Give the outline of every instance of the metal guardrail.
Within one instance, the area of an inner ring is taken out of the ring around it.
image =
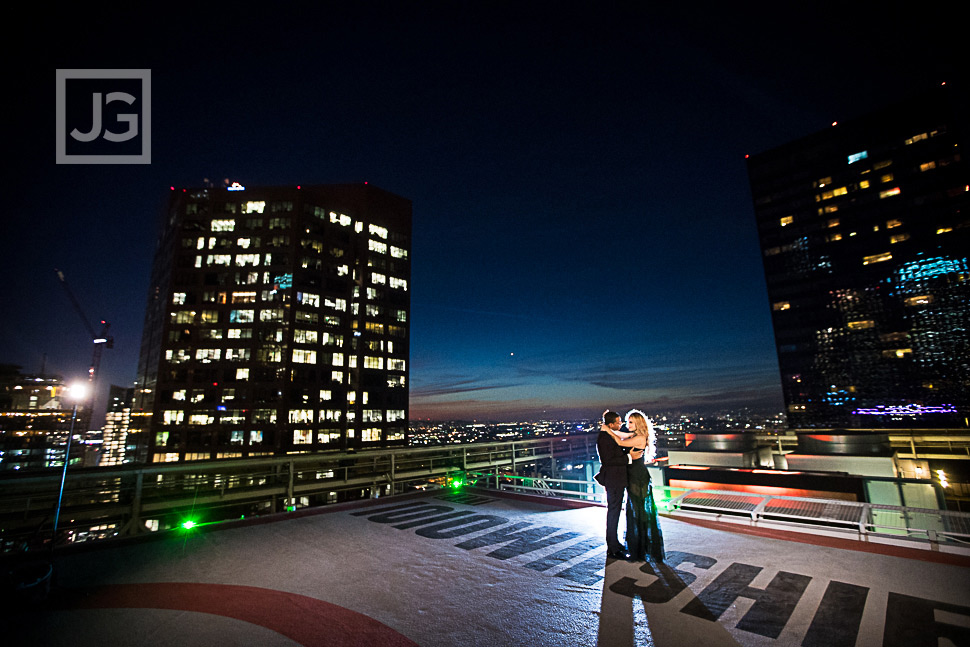
[[[970,513],[839,500],[762,495],[713,490],[689,490],[665,487],[653,488],[666,496],[668,509],[717,514],[729,514],[750,517],[751,523],[789,521],[803,525],[809,524],[817,526],[850,530],[862,535],[904,536],[936,543],[944,541],[970,545]],[[681,492],[674,497],[674,491]]]
[[[595,453],[595,436],[580,434],[514,441],[479,443],[456,446],[413,447],[352,452],[311,453],[259,458],[98,468],[81,468],[68,470],[59,542],[124,536],[148,532],[145,523],[151,521],[155,530],[174,526],[190,511],[208,522],[321,505],[348,498],[403,492],[412,484],[430,483],[467,470],[504,468],[513,471],[555,458],[590,457]],[[61,475],[54,469],[30,473],[16,472],[0,473],[0,551],[39,544],[50,530]]]
[[[659,509],[692,514],[743,517],[753,525],[772,523],[790,524],[791,529],[806,532],[837,529],[849,531],[861,538],[873,536],[915,539],[933,544],[950,543],[957,545],[970,545],[970,513],[933,509],[875,504],[845,500],[762,495],[743,492],[678,488],[654,486],[654,496]],[[594,481],[546,478],[532,479],[493,472],[468,473],[468,478],[480,480],[475,484],[504,491],[523,492],[567,498],[576,498],[601,502],[605,500],[605,491]]]

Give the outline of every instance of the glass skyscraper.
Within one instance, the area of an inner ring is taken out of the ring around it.
[[[966,113],[959,109],[948,87],[941,87],[930,93],[749,158],[748,168],[760,239],[787,413],[791,427],[932,427],[967,428],[970,412],[970,171],[966,159]]]
[[[173,189],[154,263],[129,432],[140,434],[141,461],[160,462],[232,458],[406,444],[408,410],[411,202],[367,184],[247,188],[235,183],[219,188]]]

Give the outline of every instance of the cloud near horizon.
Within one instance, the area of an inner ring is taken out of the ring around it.
[[[574,365],[564,370],[561,364],[521,366],[514,371],[513,379],[504,380],[493,377],[450,376],[438,383],[419,386],[412,393],[410,406],[413,419],[466,419],[513,420],[547,418],[592,419],[607,407],[624,410],[639,408],[649,412],[690,412],[709,413],[720,409],[746,407],[767,411],[781,409],[783,405],[776,364],[755,360],[723,361],[714,366],[659,366],[615,368],[619,363],[599,358],[589,365]],[[463,393],[490,391],[493,397],[463,398]]]

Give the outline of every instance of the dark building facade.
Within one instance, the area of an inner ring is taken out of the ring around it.
[[[140,460],[159,462],[231,458],[406,444],[408,414],[411,202],[367,184],[251,188],[235,184],[223,188],[174,189],[156,252],[129,431],[139,436]]]
[[[947,87],[750,158],[748,164],[789,425],[793,427],[966,427],[970,408],[970,174],[966,161],[966,119]]]

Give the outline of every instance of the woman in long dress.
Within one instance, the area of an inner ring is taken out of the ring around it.
[[[627,549],[634,561],[644,561],[647,556],[662,562],[665,557],[662,534],[659,526],[657,512],[653,497],[649,472],[644,461],[653,461],[656,454],[656,439],[653,426],[643,413],[637,410],[631,410],[626,416],[627,432],[610,432],[619,445],[643,450],[644,454],[641,458],[633,460],[628,467],[628,478],[626,515],[627,525]]]

